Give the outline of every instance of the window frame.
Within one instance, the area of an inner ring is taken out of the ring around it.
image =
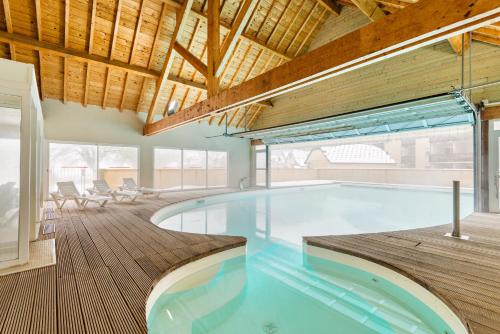
[[[137,148],[137,178],[136,180],[137,184],[140,184],[141,158],[141,149],[140,145],[117,144],[115,143],[110,144],[106,143],[87,142],[81,141],[50,140],[46,140],[46,152],[45,157],[47,162],[46,179],[46,188],[45,193],[48,198],[50,191],[50,171],[51,167],[50,152],[50,144],[59,144],[82,145],[96,146],[96,172],[99,173],[99,146],[129,147]]]
[[[177,192],[195,190],[204,190],[221,188],[225,188],[229,187],[229,158],[230,154],[229,151],[224,150],[206,149],[201,149],[186,147],[181,148],[177,147],[165,146],[153,146],[153,172],[155,167],[154,165],[156,154],[156,150],[158,149],[181,150],[181,189],[175,190],[169,190],[169,192]],[[189,189],[184,189],[184,150],[195,151],[201,151],[205,152],[205,186],[197,188]],[[226,181],[224,186],[216,186],[208,187],[208,152],[219,152],[226,153]],[[156,184],[156,177],[153,173],[153,184],[157,185]]]

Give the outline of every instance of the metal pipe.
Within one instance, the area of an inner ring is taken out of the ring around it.
[[[453,227],[452,236],[457,238],[461,238],[460,223],[460,181],[453,180]]]

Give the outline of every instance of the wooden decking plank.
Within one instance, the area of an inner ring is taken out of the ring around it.
[[[29,333],[35,293],[37,288],[37,280],[38,270],[29,270],[19,274],[18,284],[14,288],[14,293],[4,326],[3,325],[2,333],[16,334],[19,333]]]
[[[4,324],[7,318],[8,313],[14,296],[15,288],[17,286],[20,275],[17,273],[9,275],[0,277],[0,333],[3,333]]]
[[[113,330],[97,287],[93,278],[77,235],[75,230],[71,223],[70,219],[63,220],[63,225],[66,230],[68,245],[72,260],[76,284],[86,330],[89,332],[109,333],[113,333]]]
[[[31,323],[30,333],[44,333],[48,334],[57,332],[56,292],[55,294],[56,284],[56,270],[55,266],[50,266],[48,267],[40,268],[38,271],[38,279],[36,292]]]
[[[370,234],[314,237],[308,237],[304,240],[309,244],[361,257],[395,269],[416,280],[439,295],[461,315],[475,334],[487,334],[500,333],[500,245],[498,241],[500,236],[500,215],[488,214],[472,214],[462,221],[462,233],[471,237],[469,241],[460,240],[444,237],[444,233],[450,231],[451,226],[447,225],[411,230]]]

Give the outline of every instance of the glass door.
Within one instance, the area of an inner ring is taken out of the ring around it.
[[[20,201],[21,149],[21,99],[17,97],[0,94],[0,156],[2,160],[0,171],[0,263],[19,259],[20,225],[19,213]]]

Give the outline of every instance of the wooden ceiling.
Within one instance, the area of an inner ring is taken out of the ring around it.
[[[153,114],[165,114],[166,104],[177,99],[181,110],[207,98],[207,71],[211,71],[210,50],[207,39],[209,21],[207,0],[187,0],[183,3],[172,0],[4,0],[0,10],[0,57],[35,64],[41,98],[51,98],[125,110],[149,112],[150,119]],[[338,15],[341,6],[356,6],[373,20],[401,9],[418,0],[336,0],[222,0],[219,6],[221,52],[228,51],[216,70],[220,81],[218,91],[237,85],[307,52],[310,43],[329,15]],[[207,119],[214,124],[229,123],[234,126],[251,126],[262,110],[271,107],[271,103],[264,101]],[[500,25],[493,25],[474,32],[474,38],[500,46]]]

